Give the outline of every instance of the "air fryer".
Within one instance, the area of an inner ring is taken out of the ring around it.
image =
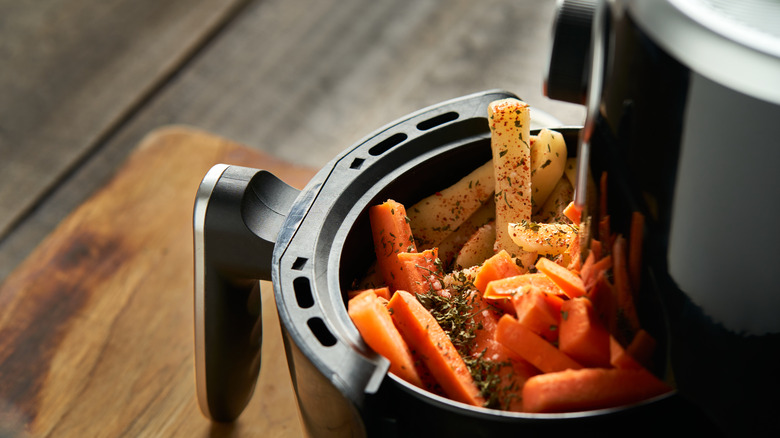
[[[262,326],[259,293],[274,293],[290,372],[304,429],[311,436],[494,436],[498,433],[528,434],[573,433],[584,435],[693,433],[715,435],[770,434],[778,429],[770,413],[778,405],[769,398],[778,391],[778,289],[771,280],[772,249],[780,247],[771,219],[778,216],[777,136],[778,105],[732,84],[726,85],[686,64],[657,34],[642,27],[662,13],[679,18],[680,10],[660,12],[640,2],[560,2],[545,92],[551,97],[585,105],[588,111],[584,127],[552,127],[564,134],[570,154],[579,156],[579,174],[608,172],[610,214],[617,231],[626,231],[630,212],[640,211],[646,216],[642,322],[659,341],[661,357],[654,372],[674,383],[675,391],[631,406],[560,414],[515,413],[472,407],[425,392],[388,373],[388,362],[365,345],[346,313],[346,293],[374,260],[367,209],[390,198],[408,205],[449,185],[491,158],[487,104],[514,94],[496,89],[461,97],[415,112],[374,132],[347,149],[317,173],[302,191],[295,190],[265,170],[223,165],[212,167],[201,183],[194,208],[195,278],[195,358],[198,402],[204,414],[215,421],[235,421],[253,394],[261,362]],[[589,203],[580,184],[574,197],[579,204]],[[271,280],[274,290],[260,291],[258,279]],[[758,237],[740,239],[739,226]],[[735,155],[750,161],[749,167],[735,159]],[[761,145],[749,148],[747,136]],[[670,0],[661,7],[679,7]]]

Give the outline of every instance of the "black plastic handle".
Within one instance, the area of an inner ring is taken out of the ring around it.
[[[201,182],[194,207],[195,305],[195,363],[197,395],[200,408],[204,415],[215,421],[231,421],[237,418],[251,398],[260,368],[262,337],[262,318],[259,280],[270,280],[272,255],[277,236],[299,192],[265,170],[220,164],[211,168]]]

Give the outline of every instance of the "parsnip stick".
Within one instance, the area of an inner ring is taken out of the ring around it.
[[[572,225],[566,224],[523,222],[518,223],[511,223],[508,227],[509,233],[514,242],[528,252],[535,252],[542,255],[556,255],[564,253],[570,246],[572,239],[577,238],[578,234],[577,229]]]
[[[524,267],[531,267],[537,254],[524,252],[511,238],[508,232],[508,224],[531,220],[532,210],[530,143],[530,108],[526,103],[514,98],[492,101],[488,106],[488,116],[490,124],[494,174],[495,180],[496,228],[495,251],[505,250],[518,259]]]
[[[540,210],[553,190],[556,184],[563,175],[567,162],[567,149],[562,133],[547,129],[542,129],[531,144],[531,173],[533,196],[533,213]]]
[[[486,202],[463,223],[449,235],[438,245],[439,251],[439,256],[445,269],[449,268],[455,260],[461,248],[472,236],[478,229],[489,222],[494,222],[495,218],[495,206],[492,195]],[[492,251],[493,242],[490,245]]]
[[[437,246],[482,206],[484,202],[490,198],[494,191],[493,164],[489,161],[473,171],[451,186],[427,197],[407,209],[407,214],[415,241],[420,248],[427,249]]]
[[[460,249],[454,263],[456,269],[463,269],[481,265],[485,260],[489,258],[494,254],[493,249],[495,238],[495,223],[492,221],[480,227],[476,232],[475,231]]]

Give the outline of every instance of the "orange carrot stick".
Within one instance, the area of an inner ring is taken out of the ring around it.
[[[534,413],[551,412],[573,412],[612,407],[633,403],[671,391],[670,386],[645,370],[610,368],[585,368],[577,370],[570,370],[533,376],[526,383],[523,389],[523,407],[525,411]]]
[[[366,289],[356,290],[348,292],[348,301],[365,291],[370,290],[374,292],[374,294],[386,300],[390,300],[390,295],[388,287],[378,287],[380,288]]]
[[[607,271],[612,268],[612,255],[609,254],[597,261],[593,262],[587,267],[583,266],[580,274],[586,289],[589,290],[595,282],[600,272]]]
[[[600,240],[596,239],[591,239],[590,244],[590,250],[589,252],[594,254],[594,261],[600,260],[605,254],[603,252],[603,244]]]
[[[537,261],[536,266],[537,270],[545,274],[570,298],[582,296],[586,293],[584,283],[579,275],[556,263],[546,258],[542,257]]]
[[[582,264],[581,243],[579,235],[570,240],[572,241],[567,249],[567,254],[569,255],[570,261],[568,267],[568,269],[578,273],[581,269]]]
[[[579,207],[572,201],[564,208],[563,213],[568,219],[572,221],[573,224],[578,225],[582,222],[581,221],[582,209]]]
[[[615,294],[613,285],[609,282],[606,271],[600,271],[593,282],[593,286],[588,289],[587,296],[593,304],[596,314],[611,334],[614,333],[617,325],[617,315]]]
[[[614,368],[635,369],[641,369],[643,368],[641,364],[627,352],[614,336],[610,336],[610,363]]]
[[[495,337],[497,341],[532,364],[542,372],[554,372],[571,368],[577,369],[582,367],[579,363],[560,351],[552,344],[521,324],[512,315],[503,315],[499,321]]]
[[[523,270],[517,265],[509,253],[505,250],[502,250],[497,253],[485,261],[479,269],[474,280],[474,285],[483,295],[489,282],[495,280],[522,274]]]
[[[562,294],[563,292],[546,274],[540,272],[536,273],[527,273],[499,279],[488,282],[482,297],[493,299],[504,298],[510,298],[514,295],[521,292],[521,289],[526,286],[530,286],[551,294]]]
[[[473,319],[474,337],[468,353],[472,358],[481,358],[486,361],[493,363],[495,375],[499,378],[500,382],[491,396],[496,398],[489,407],[505,409],[511,411],[520,411],[522,407],[521,388],[528,378],[539,373],[537,368],[495,340],[495,335],[502,313],[488,305],[486,301],[481,299],[476,291],[472,305],[477,309],[483,310],[475,312]],[[494,378],[494,376],[484,376],[488,378]]]
[[[406,291],[416,294],[422,294],[430,292],[432,290],[439,290],[442,288],[441,279],[444,275],[438,262],[438,248],[434,248],[419,252],[402,252],[397,255],[398,259],[404,265],[404,274],[407,278],[399,284],[406,284]]]
[[[635,306],[633,294],[631,290],[629,275],[627,267],[626,240],[622,235],[617,235],[613,244],[612,254],[613,258],[613,272],[616,296],[618,309],[630,333],[624,334],[618,337],[619,341],[623,335],[630,339],[633,335],[640,327],[637,311]]]
[[[364,340],[373,350],[390,361],[390,372],[410,383],[422,388],[424,387],[421,378],[416,369],[415,362],[410,349],[395,326],[390,315],[381,298],[372,290],[365,290],[348,301],[348,313]]]
[[[561,311],[564,301],[560,296],[546,293],[538,288],[529,285],[525,291],[514,296],[512,300],[518,322],[543,338],[550,342],[557,342],[559,338],[559,327],[561,323]]]
[[[446,334],[439,325],[433,316],[408,292],[399,290],[395,292],[388,304],[388,309],[391,313],[392,319],[402,336],[412,349],[418,352],[432,374],[447,396],[454,400],[476,406],[482,406],[485,401],[475,383],[465,363]]]
[[[529,287],[535,288],[552,295],[558,295],[564,293],[549,277],[542,273],[526,273],[491,281],[487,285],[482,297],[490,303],[503,310],[507,313],[514,314],[516,310],[515,304],[511,301],[513,297]]]
[[[561,308],[561,317],[559,335],[559,349],[564,353],[584,366],[589,367],[610,367],[610,356],[609,333],[604,327],[594,311],[590,300],[584,297],[563,301]]]
[[[407,219],[405,207],[401,204],[393,200],[388,200],[382,204],[373,206],[369,209],[369,216],[377,261],[377,267],[383,279],[392,292],[400,288],[404,289],[408,288],[408,284],[398,283],[405,281],[404,266],[397,258],[397,254],[401,252],[416,252],[416,248],[409,223]]]
[[[650,366],[653,354],[656,348],[657,342],[653,336],[643,329],[639,329],[626,349],[627,353],[639,362],[645,366]]]

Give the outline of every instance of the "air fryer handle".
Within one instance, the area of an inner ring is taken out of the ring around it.
[[[194,210],[195,288],[195,357],[198,402],[203,414],[215,421],[231,421],[237,418],[251,398],[260,368],[262,336],[262,318],[259,280],[270,280],[273,249],[278,234],[299,192],[267,171],[221,164],[212,167],[200,184]]]

